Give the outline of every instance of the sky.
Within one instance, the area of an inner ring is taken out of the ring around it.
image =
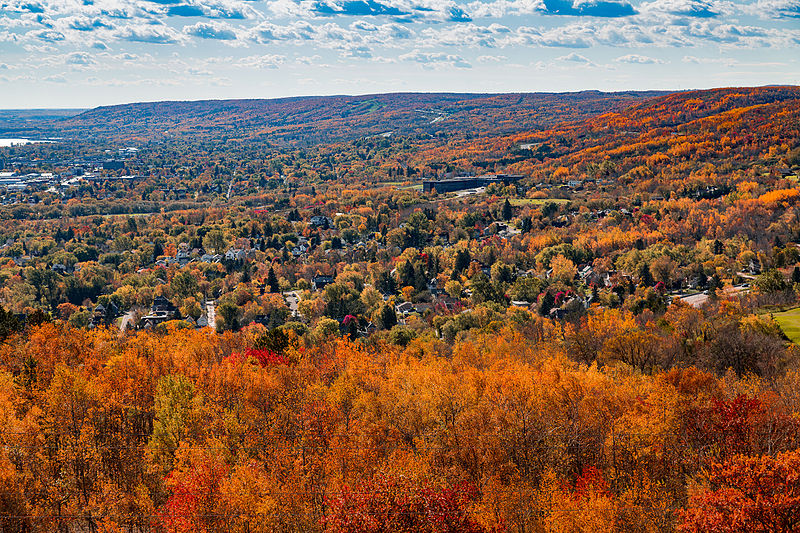
[[[84,108],[139,101],[245,98],[417,91],[472,92],[519,92],[599,90],[663,90],[800,83],[800,0],[234,0],[0,0],[0,108]]]

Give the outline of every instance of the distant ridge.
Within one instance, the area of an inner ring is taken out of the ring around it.
[[[529,174],[547,168],[579,169],[608,162],[626,170],[639,169],[627,177],[632,182],[651,179],[659,161],[670,161],[670,156],[692,161],[676,171],[676,165],[667,165],[676,175],[696,169],[694,165],[707,164],[744,169],[770,158],[773,164],[780,165],[777,155],[769,155],[773,147],[796,147],[800,136],[800,86],[766,86],[723,88],[672,93],[637,102],[625,108],[559,124],[551,128],[449,143],[445,147],[429,143],[430,147],[416,152],[412,164],[433,160],[440,164],[459,161],[469,154],[470,162],[480,168],[500,168],[509,173]],[[662,159],[649,160],[655,154]]]
[[[467,133],[471,135],[504,134],[547,127],[568,120],[577,120],[624,108],[653,97],[668,94],[659,91],[602,93],[596,90],[568,93],[514,93],[492,94],[462,93],[398,93],[352,96],[294,97],[274,99],[175,101],[136,103],[99,107],[65,119],[52,121],[42,126],[55,134],[79,137],[98,137],[124,140],[186,137],[200,140],[259,139],[279,143],[311,143],[353,139],[373,135],[407,134]]]

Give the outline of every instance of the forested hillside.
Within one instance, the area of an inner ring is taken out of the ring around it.
[[[295,141],[307,143],[354,139],[365,136],[383,134],[422,134],[467,132],[472,135],[509,133],[539,128],[572,119],[579,119],[624,107],[660,93],[646,92],[602,93],[594,90],[576,93],[473,94],[443,93],[403,93],[356,96],[305,97],[264,100],[212,100],[206,101],[138,103],[95,108],[72,118],[42,123],[42,130],[64,136],[127,140],[171,137],[214,140],[225,140],[230,138],[257,139],[280,143]]]
[[[664,95],[397,95],[293,101],[177,104],[158,121],[163,103],[94,110],[69,123],[114,134],[0,149],[0,531],[237,532],[685,532],[796,531],[800,518],[800,101],[798,87],[716,89]],[[408,133],[366,136],[396,119]],[[165,125],[176,134],[144,136]]]
[[[451,345],[427,335],[403,347],[377,342],[363,344],[321,336],[306,343],[292,335],[268,335],[258,328],[220,336],[170,328],[161,334],[141,333],[121,339],[112,331],[85,332],[48,324],[6,340],[0,377],[3,431],[0,479],[3,530],[206,531],[652,531],[734,531],[718,524],[733,513],[741,530],[753,530],[765,519],[782,532],[796,520],[798,454],[797,371],[764,377],[706,373],[693,367],[645,373],[634,358],[637,351],[669,349],[709,327],[722,329],[690,350],[727,350],[724,328],[739,329],[763,339],[762,325],[743,316],[739,309],[722,306],[706,313],[679,307],[670,310],[660,324],[645,324],[614,312],[591,315],[587,331],[560,327],[523,310],[515,310]],[[598,360],[588,367],[575,358],[590,355],[581,349],[597,350]]]
[[[445,145],[429,143],[430,149],[421,149],[413,160],[423,164],[437,163],[476,168],[493,168],[499,163],[505,170],[547,177],[558,171],[557,178],[581,179],[608,176],[623,179],[637,190],[657,189],[659,184],[705,171],[717,174],[744,170],[752,163],[786,151],[799,136],[800,90],[796,87],[767,87],[769,88],[722,89],[681,93],[653,98],[620,110],[538,131],[510,136],[488,137],[475,141],[458,141]]]

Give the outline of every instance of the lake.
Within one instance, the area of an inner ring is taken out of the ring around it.
[[[8,147],[17,145],[21,145],[37,143],[50,143],[56,141],[40,140],[25,139],[15,138],[0,138],[0,147]]]

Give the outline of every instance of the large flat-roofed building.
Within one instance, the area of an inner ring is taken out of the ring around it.
[[[493,183],[502,183],[506,185],[517,182],[523,177],[522,175],[500,174],[489,174],[489,175],[466,177],[460,177],[438,180],[423,180],[423,193],[429,193],[435,190],[439,193],[443,193],[488,186]]]

